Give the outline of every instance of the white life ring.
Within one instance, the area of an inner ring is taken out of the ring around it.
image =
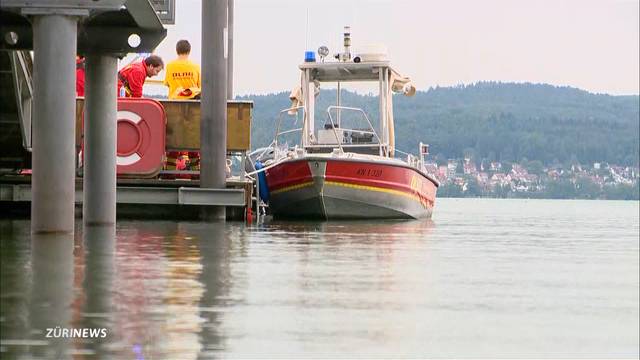
[[[130,111],[117,111],[117,119],[118,123],[125,123],[137,136],[137,141],[135,145],[122,151],[118,148],[117,155],[117,166],[126,166],[134,164],[141,160],[142,158],[139,153],[140,148],[143,139],[143,135],[139,125],[142,119],[138,114]]]

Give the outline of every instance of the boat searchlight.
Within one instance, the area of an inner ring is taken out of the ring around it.
[[[328,47],[323,45],[318,48],[317,52],[322,62],[324,62],[325,57],[329,54],[329,49]]]

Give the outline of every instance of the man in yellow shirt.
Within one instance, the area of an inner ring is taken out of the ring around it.
[[[200,66],[189,60],[191,45],[187,40],[179,40],[176,45],[177,59],[167,64],[164,84],[169,87],[168,99],[195,99],[200,97],[201,87],[201,75]]]
[[[169,87],[168,99],[199,99],[201,91],[201,75],[200,66],[189,60],[191,45],[187,40],[179,40],[176,45],[177,59],[167,64],[164,84]],[[170,151],[166,153],[167,158],[165,170],[200,170],[200,159],[199,152],[174,151]],[[198,175],[186,175],[179,174],[175,175],[169,175],[168,178],[180,177],[179,178],[195,179]]]

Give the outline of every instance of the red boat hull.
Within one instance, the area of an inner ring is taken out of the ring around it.
[[[266,176],[270,194],[269,205],[275,217],[293,217],[330,219],[421,218],[431,218],[436,196],[437,182],[414,168],[389,161],[370,161],[359,159],[340,159],[312,156],[283,162],[266,171]]]

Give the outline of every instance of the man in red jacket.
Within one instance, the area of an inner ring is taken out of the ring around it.
[[[139,62],[130,64],[126,66],[118,72],[118,91],[119,93],[122,86],[125,90],[125,97],[142,97],[142,91],[145,80],[148,77],[156,76],[164,67],[163,59],[156,55],[152,55]]]

